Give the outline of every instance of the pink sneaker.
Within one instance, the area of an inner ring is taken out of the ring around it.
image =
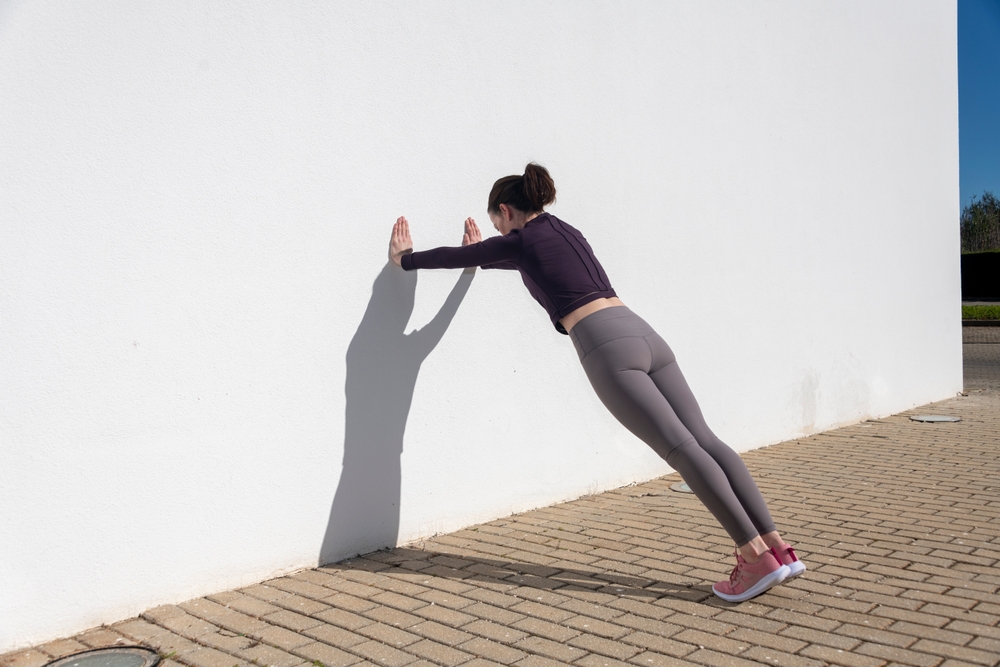
[[[731,602],[740,602],[755,597],[783,581],[789,575],[789,567],[780,563],[774,550],[763,553],[761,558],[757,563],[751,564],[745,561],[741,555],[736,550],[737,563],[730,575],[729,581],[718,582],[713,585],[713,591],[718,597]]]
[[[799,560],[791,546],[786,543],[772,550],[777,554],[779,562],[783,565],[788,566],[789,570],[788,579],[801,575],[807,569],[804,563]]]

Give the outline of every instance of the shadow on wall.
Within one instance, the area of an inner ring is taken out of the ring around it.
[[[363,318],[348,348],[346,359],[346,416],[343,466],[319,556],[319,563],[324,564],[395,545],[398,535],[401,481],[400,459],[406,423],[420,366],[442,338],[472,283],[476,269],[466,269],[433,319],[421,329],[405,335],[404,330],[414,307],[417,271],[402,271],[389,261],[374,282],[371,297]]]

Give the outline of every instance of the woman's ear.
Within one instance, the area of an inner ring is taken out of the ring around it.
[[[499,208],[502,218],[507,222],[512,222],[512,212],[509,206],[503,203],[499,204]]]

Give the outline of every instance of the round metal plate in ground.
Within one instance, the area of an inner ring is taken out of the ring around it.
[[[960,418],[956,417],[941,415],[919,415],[915,416],[910,416],[910,419],[914,421],[927,422],[957,422],[962,420]]]
[[[115,647],[91,650],[78,653],[49,662],[45,667],[154,667],[161,661],[158,653],[152,650],[137,646]]]
[[[689,486],[685,482],[680,482],[674,484],[670,486],[671,490],[684,493],[693,493]]]

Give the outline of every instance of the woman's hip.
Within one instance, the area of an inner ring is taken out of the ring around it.
[[[646,321],[625,306],[619,306],[600,310],[587,316],[578,322],[570,332],[570,337],[585,368],[595,363],[615,370],[640,369],[650,372],[673,360],[673,354],[666,343]]]

